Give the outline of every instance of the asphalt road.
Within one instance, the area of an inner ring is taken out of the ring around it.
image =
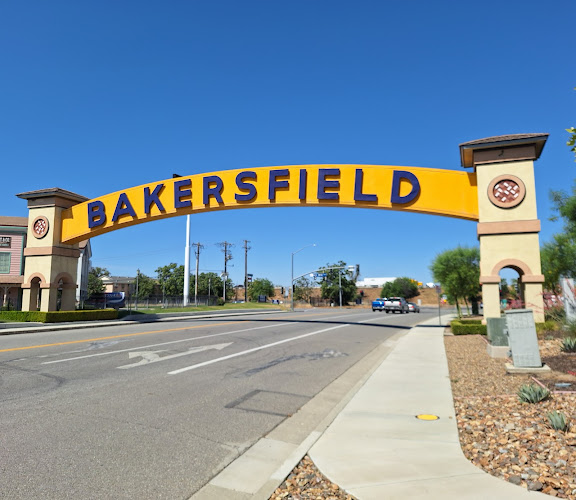
[[[0,497],[14,499],[103,499],[171,499],[188,498],[219,471],[388,338],[438,313],[433,309],[423,309],[421,314],[386,314],[364,310],[330,309],[227,318],[201,319],[0,336]]]

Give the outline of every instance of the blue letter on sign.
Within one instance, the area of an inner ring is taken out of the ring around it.
[[[325,180],[327,176],[340,176],[340,169],[319,169],[318,188],[317,196],[320,201],[320,199],[329,200],[339,200],[339,193],[326,193],[326,188],[339,188],[340,184],[338,180],[331,180],[333,181]]]
[[[89,228],[96,227],[102,225],[106,222],[105,208],[103,203],[97,200],[88,204],[88,222]]]
[[[289,186],[288,180],[284,180],[278,181],[276,177],[284,177],[289,175],[289,169],[280,169],[278,170],[271,170],[269,173],[269,200],[275,200],[276,196],[276,190],[279,188],[288,188]]]
[[[146,187],[144,191],[144,210],[146,214],[150,214],[152,204],[154,203],[158,208],[163,213],[165,210],[159,198],[159,193],[164,189],[164,184],[158,184],[150,194],[150,188]]]
[[[112,222],[116,222],[120,216],[125,215],[129,215],[136,219],[136,214],[126,194],[122,192],[119,196],[115,211],[112,218]]]
[[[244,182],[244,179],[251,179],[256,180],[257,176],[256,172],[250,171],[245,171],[238,174],[236,178],[236,183],[238,188],[242,190],[246,190],[249,192],[246,194],[235,194],[235,199],[238,201],[251,201],[255,198],[256,194],[256,187],[252,184]]]
[[[186,187],[191,186],[191,179],[186,180],[176,181],[174,184],[174,204],[175,208],[182,208],[186,207],[191,206],[191,200],[186,200],[182,201],[182,198],[186,197],[191,195],[191,189],[182,189],[182,187]]]
[[[223,182],[221,178],[217,176],[208,176],[203,178],[203,201],[204,205],[208,205],[210,196],[214,197],[218,203],[223,203],[221,195],[223,188]],[[211,183],[217,184],[213,187],[209,187]]]
[[[377,195],[373,194],[365,194],[362,192],[363,182],[363,169],[356,169],[355,174],[354,199],[356,201],[378,201]]]
[[[406,171],[393,171],[393,177],[391,197],[390,201],[393,204],[406,204],[412,202],[420,193],[420,185],[418,179],[413,173]],[[408,195],[400,196],[400,190],[401,180],[406,180],[411,184],[412,188],[411,192]]]
[[[307,177],[307,170],[301,168],[300,173],[299,195],[299,200],[304,200],[306,199]]]

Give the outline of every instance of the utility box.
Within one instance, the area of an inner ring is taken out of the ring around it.
[[[487,318],[486,321],[487,331],[487,335],[488,339],[493,346],[509,346],[508,336],[505,332],[506,328],[506,317],[501,317],[499,318]]]
[[[533,313],[531,309],[505,311],[505,316],[509,339],[509,345],[512,352],[512,357],[514,368],[538,368],[542,367]]]

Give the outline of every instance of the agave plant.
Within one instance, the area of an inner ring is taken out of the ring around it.
[[[538,385],[532,384],[527,384],[520,387],[517,394],[521,402],[532,403],[537,403],[542,401],[548,398],[550,394],[550,391],[544,387]]]
[[[572,353],[576,353],[576,337],[567,337],[563,339],[561,347],[561,351],[563,352]]]
[[[556,430],[566,432],[570,429],[570,422],[564,413],[555,410],[547,414],[548,421],[551,427]]]

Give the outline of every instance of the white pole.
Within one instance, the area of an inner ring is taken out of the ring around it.
[[[198,306],[198,290],[199,268],[199,261],[200,247],[200,243],[197,244],[196,257],[196,261],[195,282],[195,295],[194,299],[195,303],[195,306]]]
[[[183,302],[183,306],[188,306],[189,302],[189,290],[190,268],[190,216],[188,213],[187,217],[186,234],[185,259],[185,270],[184,279]]]

